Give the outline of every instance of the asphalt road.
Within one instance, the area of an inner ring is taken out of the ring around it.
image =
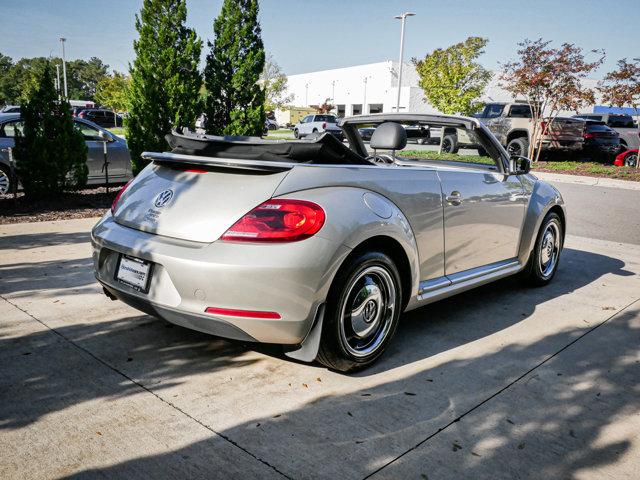
[[[562,183],[554,183],[554,185],[561,193],[567,206],[568,220],[568,234],[604,240],[640,245],[640,191]]]

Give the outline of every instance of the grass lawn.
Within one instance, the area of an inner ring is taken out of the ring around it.
[[[613,165],[594,162],[574,161],[539,161],[532,165],[532,172],[538,171],[607,178],[621,179],[635,181],[640,181],[640,169],[632,167],[618,167]],[[494,161],[487,157],[482,157],[474,155],[442,154],[431,151],[424,151],[406,150],[402,152],[402,156],[409,158],[435,160],[455,161],[467,163],[486,164],[492,165]]]
[[[281,129],[277,130],[270,130],[265,138],[270,139],[293,139],[294,137],[293,131],[288,129]]]
[[[120,136],[124,136],[125,134],[125,129],[122,127],[110,127],[112,128],[107,128],[108,131],[116,135]]]

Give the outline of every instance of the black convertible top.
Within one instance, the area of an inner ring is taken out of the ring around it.
[[[371,165],[368,161],[330,134],[326,132],[308,139],[292,141],[276,141],[266,140],[256,137],[228,136],[218,136],[191,134],[182,134],[175,131],[165,137],[172,149],[170,153],[218,158],[271,161],[277,162],[325,164],[346,164]]]

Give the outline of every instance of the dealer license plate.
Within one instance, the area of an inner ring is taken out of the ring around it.
[[[115,278],[117,281],[143,293],[147,293],[151,274],[152,263],[147,261],[125,255],[121,255],[119,260]]]

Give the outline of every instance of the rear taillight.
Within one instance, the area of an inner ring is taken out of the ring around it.
[[[543,121],[540,122],[541,132],[543,135],[546,134],[547,124],[547,122]]]
[[[586,139],[594,138],[597,136],[594,133],[590,132],[586,132],[583,134],[583,138]]]
[[[86,114],[86,112],[82,111],[78,114],[78,117],[83,118],[85,118]]]
[[[116,195],[112,203],[111,210],[112,214],[115,214],[115,210],[116,210],[118,202],[121,196],[128,187],[133,180],[133,179],[128,181]]]
[[[327,123],[325,122],[323,122],[322,127],[324,129],[326,129],[327,125]]]
[[[302,240],[310,237],[321,229],[325,220],[325,211],[318,205],[308,201],[284,199],[272,199],[258,206],[245,215],[222,235],[221,240],[228,241],[253,242],[290,242]]]

